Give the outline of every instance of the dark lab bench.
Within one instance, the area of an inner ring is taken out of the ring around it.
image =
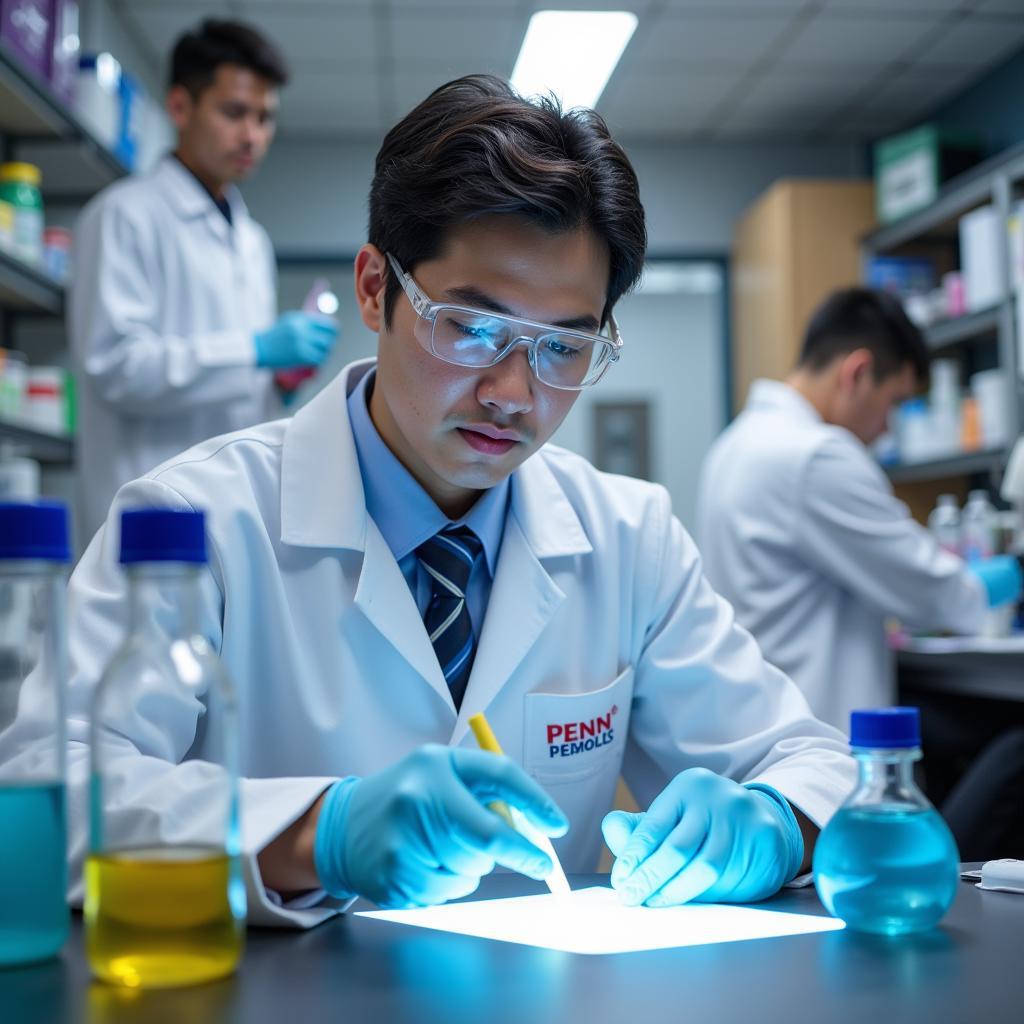
[[[898,682],[901,691],[928,691],[955,696],[1024,702],[1024,648],[998,651],[973,650],[969,651],[930,653],[914,650],[900,650],[897,656]]]
[[[841,931],[641,953],[583,956],[465,937],[347,916],[306,932],[252,929],[242,967],[234,978],[209,985],[165,992],[129,993],[90,983],[83,955],[80,917],[60,960],[28,969],[0,971],[0,1020],[5,1024],[296,1024],[424,1021],[442,1024],[659,1024],[663,1022],[734,1024],[876,1024],[890,1020],[908,1024],[998,1024],[1024,1021],[1024,896],[984,892],[963,881],[955,905],[939,928],[921,936],[886,939]],[[824,913],[813,889],[784,892],[762,906],[811,915]],[[485,878],[478,895],[496,897],[538,892],[537,884],[513,874]],[[574,887],[606,883],[606,876],[574,877]]]

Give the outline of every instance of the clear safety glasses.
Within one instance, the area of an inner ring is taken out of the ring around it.
[[[610,338],[468,307],[431,301],[393,256],[388,253],[388,259],[417,315],[416,336],[421,345],[439,359],[454,365],[480,368],[495,365],[521,344],[527,345],[529,363],[537,379],[554,389],[579,390],[597,383],[612,363],[618,361],[623,342],[613,315],[608,318]]]

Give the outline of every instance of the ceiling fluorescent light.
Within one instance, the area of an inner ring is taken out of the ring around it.
[[[565,11],[545,10],[532,15],[511,78],[511,84],[521,95],[528,96],[554,93],[565,108],[595,106],[638,23],[637,15],[627,11]]]

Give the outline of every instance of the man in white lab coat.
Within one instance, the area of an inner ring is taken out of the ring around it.
[[[810,319],[798,365],[786,381],[758,380],[752,386],[746,408],[713,444],[704,463],[699,489],[697,535],[710,582],[735,608],[738,621],[754,635],[768,659],[798,683],[817,717],[846,730],[852,708],[890,705],[895,695],[893,664],[883,622],[891,615],[912,626],[979,633],[989,606],[1014,599],[1021,589],[1016,559],[1000,558],[972,567],[942,549],[893,494],[890,483],[867,446],[883,433],[892,405],[911,396],[927,380],[929,355],[923,338],[892,295],[854,287],[832,295]]]
[[[117,565],[119,510],[137,505],[206,509],[211,560],[201,579],[200,628],[224,660],[239,690],[243,733],[242,827],[251,922],[316,923],[358,894],[390,906],[433,904],[471,892],[496,863],[543,878],[551,861],[485,806],[502,797],[554,838],[566,871],[594,870],[604,837],[616,856],[612,882],[633,905],[761,899],[808,868],[815,837],[851,787],[855,774],[840,733],[815,720],[793,683],[768,663],[703,576],[699,557],[661,486],[599,473],[580,457],[546,443],[580,394],[622,358],[643,358],[643,339],[624,346],[611,310],[641,272],[647,237],[635,173],[597,114],[524,101],[499,79],[473,75],[441,87],[390,131],[378,155],[370,200],[370,239],[355,259],[355,286],[363,320],[379,337],[378,358],[351,365],[293,417],[208,441],[125,487],[71,580],[69,759],[73,878],[87,842],[84,810],[89,704],[98,678],[121,638],[126,588]],[[202,843],[210,798],[183,760],[203,756],[196,700],[151,692],[119,715],[117,741],[133,745],[106,796],[121,844]],[[508,757],[477,751],[467,719],[484,711]],[[646,813],[610,812],[621,772]],[[30,709],[15,725],[7,752],[33,731]]]
[[[193,443],[270,418],[281,410],[272,379],[273,368],[320,364],[336,338],[336,325],[331,320],[293,311],[275,320],[275,266],[267,233],[251,219],[236,186],[259,166],[273,140],[279,88],[287,81],[287,69],[278,49],[248,26],[211,19],[179,39],[172,54],[167,109],[177,131],[177,147],[147,175],[118,182],[96,197],[84,210],[75,229],[75,273],[70,293],[68,326],[77,381],[79,417],[78,462],[79,505],[87,537],[102,523],[117,489]]]

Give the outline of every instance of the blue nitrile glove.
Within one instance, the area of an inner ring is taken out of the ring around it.
[[[749,902],[769,897],[796,875],[804,856],[803,838],[795,817],[786,800],[771,787],[759,783],[743,786],[700,767],[679,773],[655,799],[646,813],[610,812],[601,824],[606,843],[615,856],[610,882],[627,904],[657,907],[694,901]]]
[[[568,821],[544,791],[511,759],[482,751],[427,745],[382,772],[360,779],[344,779],[329,790],[321,807],[314,844],[314,863],[323,888],[334,896],[361,895],[384,907],[428,906],[470,894],[477,888],[480,878],[499,864],[540,880],[552,870],[551,860],[485,805],[499,799],[518,808],[544,835],[557,836],[567,832]]]
[[[969,569],[980,579],[986,590],[989,607],[994,608],[1018,599],[1024,589],[1024,579],[1018,559],[1011,555],[1001,555],[982,560],[969,562]]]
[[[320,365],[327,356],[338,337],[338,323],[329,317],[297,311],[290,311],[281,315],[273,326],[254,336],[257,366],[271,368],[284,368]]]

